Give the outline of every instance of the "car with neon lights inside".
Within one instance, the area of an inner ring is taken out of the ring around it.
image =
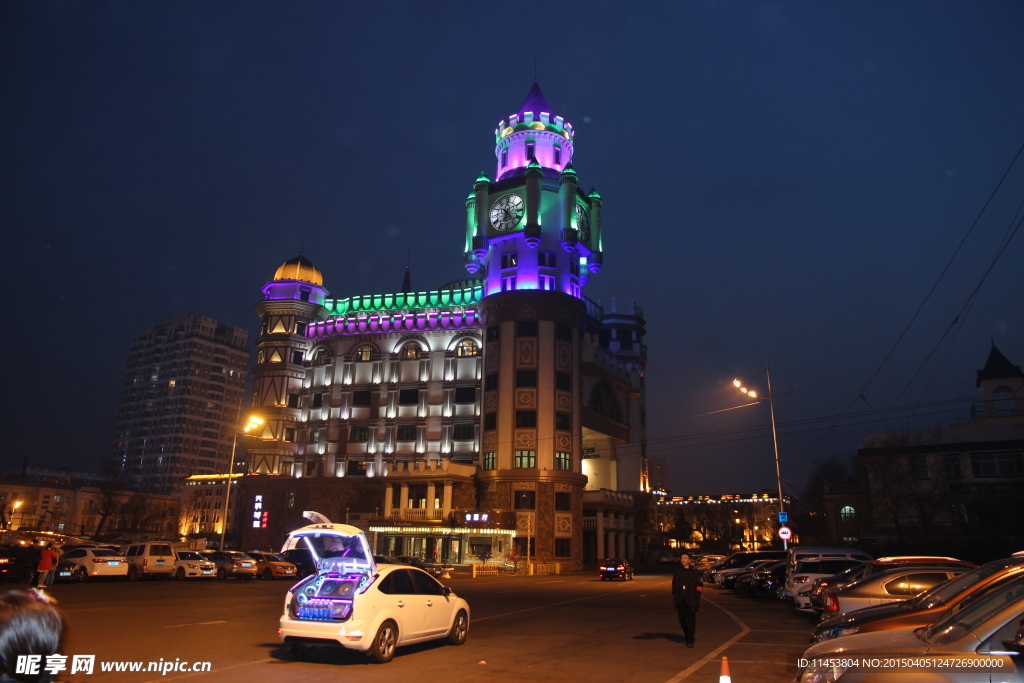
[[[463,645],[469,632],[470,610],[466,601],[424,571],[408,565],[376,564],[363,532],[356,527],[328,522],[318,513],[306,513],[307,518],[319,521],[290,533],[281,553],[304,546],[316,560],[316,571],[293,586],[286,596],[277,634],[293,656],[301,656],[306,647],[321,645],[337,646],[365,653],[370,660],[379,663],[390,662],[399,646],[445,638],[452,645]]]

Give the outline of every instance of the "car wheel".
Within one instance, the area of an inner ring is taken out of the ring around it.
[[[179,567],[176,572],[175,577],[178,580],[183,580],[187,577],[185,575],[185,571],[183,567]]]
[[[780,600],[784,600],[784,587],[780,585],[776,588],[774,593],[776,598]]]
[[[453,624],[447,638],[449,644],[454,645],[461,645],[465,643],[467,638],[469,625],[468,616],[464,610],[459,610],[455,617]]]
[[[139,578],[138,570],[133,566],[129,568],[128,576],[131,581],[139,581],[140,577]]]
[[[271,569],[266,567],[262,575],[262,579],[269,580],[273,579],[273,573]]]
[[[79,567],[74,573],[74,581],[81,583],[87,581],[89,577],[86,571],[83,567]]]
[[[376,635],[370,647],[367,652],[367,657],[372,661],[378,663],[387,663],[393,658],[397,644],[398,636],[398,631],[397,626],[392,620],[387,620],[380,625]]]
[[[227,578],[226,572],[223,568],[219,568],[217,571],[217,575],[218,579],[222,580],[226,580]]]

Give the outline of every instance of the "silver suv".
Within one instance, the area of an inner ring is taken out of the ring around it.
[[[123,548],[121,552],[129,561],[128,575],[131,580],[135,581],[148,577],[170,578],[174,572],[176,559],[170,543],[156,541],[129,545]]]

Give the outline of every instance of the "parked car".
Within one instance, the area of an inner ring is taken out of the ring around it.
[[[749,568],[744,572],[738,574],[733,577],[733,588],[738,593],[753,593],[754,578],[762,571],[769,572],[775,569],[782,568],[783,573],[785,566],[785,560],[769,561],[759,566]]]
[[[205,558],[215,564],[217,577],[222,580],[231,577],[242,579],[254,579],[257,573],[256,561],[244,553],[236,551],[209,551],[202,554]]]
[[[798,563],[796,570],[787,577],[786,592],[793,597],[796,610],[811,610],[810,591],[812,583],[817,579],[828,578],[854,566],[864,564],[860,561],[852,558],[836,559],[822,559],[803,560]]]
[[[749,565],[752,561],[769,559],[774,560],[785,559],[788,551],[780,550],[778,551],[746,551],[733,553],[727,557],[713,564],[704,571],[704,582],[715,582],[715,577],[718,572],[729,570]]]
[[[398,556],[393,558],[397,563],[404,564],[416,567],[435,576],[441,576],[445,571],[446,566],[442,564],[435,564],[427,562],[421,558],[414,556],[404,556]]]
[[[598,564],[599,576],[601,580],[609,580],[618,578],[624,580],[633,580],[634,576],[634,570],[628,561],[624,559],[603,559]]]
[[[798,569],[799,562],[809,561],[834,560],[850,560],[862,562],[866,562],[872,559],[869,555],[858,549],[835,547],[796,546],[789,549],[786,556],[787,562],[785,597],[795,597],[796,593],[807,587],[794,585],[793,578]],[[852,566],[856,562],[848,562],[842,569]]]
[[[958,611],[949,611],[931,626],[859,633],[821,642],[808,648],[800,659],[806,662],[797,672],[797,683],[814,683],[840,680],[844,683],[857,683],[884,680],[904,680],[901,676],[880,672],[877,667],[851,668],[847,663],[879,658],[896,663],[909,659],[909,666],[897,664],[897,669],[907,674],[906,680],[916,680],[926,676],[929,683],[954,683],[996,680],[1006,683],[1024,682],[1024,670],[1019,661],[1024,648],[1024,629],[1020,626],[1024,612],[1024,576],[1009,582]],[[980,662],[981,666],[966,668],[949,665],[958,662]],[[928,662],[935,662],[935,666],[927,667]]]
[[[733,588],[736,577],[742,574],[759,569],[776,561],[771,559],[757,559],[744,566],[732,569],[715,572],[715,583],[724,588]]]
[[[873,574],[890,569],[911,566],[925,566],[936,567],[957,566],[971,568],[976,568],[975,564],[953,558],[924,556],[899,556],[882,558],[854,566],[834,576],[817,579],[812,583],[810,594],[811,607],[818,610],[823,610],[826,591],[830,589],[837,589]]]
[[[783,599],[786,565],[785,561],[781,560],[766,566],[762,569],[751,574],[750,589],[752,593],[758,596],[771,596],[779,599]]]
[[[863,608],[840,616],[829,618],[819,623],[811,637],[812,643],[861,632],[927,626],[939,619],[949,610],[958,611],[991,591],[1000,589],[1004,584],[1024,576],[1024,557],[1010,557],[985,564],[936,586],[916,597],[906,601]]]
[[[32,550],[29,546],[12,545],[8,546],[0,546],[0,580],[18,583],[31,583],[35,577],[35,566],[32,562]]]
[[[825,609],[822,614],[822,620],[845,614],[865,607],[903,601],[919,596],[926,591],[968,571],[965,567],[936,568],[922,567],[909,567],[898,569],[894,569],[869,576],[843,588],[827,592],[825,600]]]
[[[181,580],[188,578],[217,578],[216,565],[198,552],[189,550],[175,551],[175,565],[174,578]]]
[[[80,582],[95,578],[107,577],[112,578],[120,578],[128,576],[129,570],[129,560],[113,550],[102,548],[78,548],[64,554],[60,560],[64,563],[70,563],[75,565],[70,578]]]
[[[286,561],[274,554],[260,551],[253,551],[245,553],[256,562],[257,576],[264,579],[283,578],[295,578],[297,573],[297,569],[295,564]]]
[[[660,555],[658,562],[660,564],[669,564],[671,565],[678,564],[680,560],[680,555],[677,553],[665,552]]]
[[[276,555],[284,561],[288,562],[296,566],[297,570],[297,576],[308,576],[317,572],[317,562],[308,548],[302,547],[285,549]]]
[[[347,525],[320,523],[293,531],[285,543],[284,553],[301,543],[312,545],[319,560],[318,572],[302,580],[289,590],[279,622],[279,636],[295,657],[301,655],[305,646],[331,644],[363,652],[373,661],[383,663],[391,660],[398,646],[444,638],[453,645],[462,645],[468,636],[471,610],[465,601],[424,571],[399,564],[375,565],[365,537],[359,529]]]
[[[122,554],[128,559],[128,575],[131,580],[137,580],[149,577],[170,578],[174,573],[176,559],[169,542],[147,542],[145,543],[133,544],[123,547]]]

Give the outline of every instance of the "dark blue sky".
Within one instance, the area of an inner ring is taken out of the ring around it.
[[[32,2],[0,5],[0,179],[6,248],[4,461],[94,467],[109,451],[126,352],[133,332],[177,311],[193,310],[254,331],[260,285],[303,244],[335,296],[397,290],[409,248],[417,290],[463,277],[464,199],[479,171],[494,174],[493,129],[520,106],[537,68],[549,104],[577,127],[575,162],[583,188],[595,184],[604,198],[605,268],[584,291],[593,299],[639,300],[648,319],[650,451],[669,458],[676,493],[746,492],[775,485],[768,433],[740,431],[769,424],[766,405],[695,418],[742,402],[729,383],[737,374],[763,387],[764,354],[770,356],[777,391],[794,391],[777,402],[784,475],[798,489],[815,457],[851,452],[874,416],[832,432],[801,432],[786,423],[841,414],[856,397],[907,324],[1024,141],[1024,6],[1016,2],[743,2],[583,3],[526,8],[498,3]],[[900,405],[971,397],[992,338],[1014,363],[1024,362],[1021,268],[1024,238],[1011,242],[972,307],[901,399]],[[981,278],[1024,196],[1024,165],[1016,166],[910,332],[854,410],[889,407],[928,355]],[[912,422],[930,428],[967,415],[967,400]],[[719,430],[731,433],[703,440],[674,438]]]

